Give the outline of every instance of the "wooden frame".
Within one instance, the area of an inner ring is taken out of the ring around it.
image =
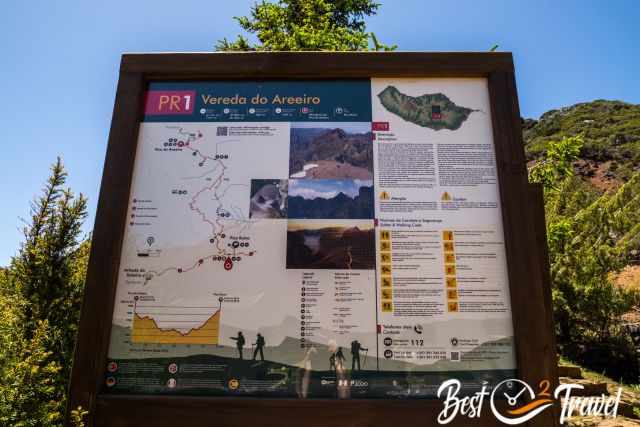
[[[88,426],[201,426],[217,424],[228,426],[258,425],[263,426],[298,425],[301,421],[308,426],[327,426],[339,420],[343,426],[436,425],[437,414],[443,406],[441,401],[287,399],[182,397],[178,396],[119,396],[100,394],[106,362],[122,244],[144,94],[147,82],[160,80],[233,79],[285,79],[399,77],[486,77],[488,81],[510,287],[518,376],[535,388],[544,379],[550,380],[552,389],[557,383],[556,355],[553,329],[542,194],[540,188],[528,185],[523,147],[512,57],[511,53],[386,53],[275,52],[269,53],[126,54],[122,57],[119,80],[93,236],[93,241],[70,388],[68,411],[81,406],[89,411]],[[501,425],[485,407],[482,418],[474,419],[459,417],[452,425]],[[558,423],[557,411],[547,410],[526,424],[532,426],[552,426]]]

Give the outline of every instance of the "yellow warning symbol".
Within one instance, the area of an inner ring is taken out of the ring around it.
[[[451,201],[452,199],[451,195],[447,192],[446,191],[442,194],[441,199],[443,201]]]
[[[450,264],[451,264],[455,263],[456,259],[455,255],[452,253],[446,253],[445,256],[445,263]]]
[[[388,192],[384,191],[383,190],[380,194],[380,200],[389,200],[390,196]]]
[[[446,265],[445,267],[445,271],[446,275],[449,275],[454,276],[456,273],[456,269],[455,265]]]
[[[391,249],[391,243],[388,241],[381,241],[380,244],[380,251],[390,251]]]
[[[447,298],[450,300],[454,300],[458,299],[458,293],[456,289],[448,289],[447,292]]]
[[[449,288],[453,288],[457,287],[457,279],[454,277],[447,277],[446,280],[446,286]]]
[[[453,252],[454,250],[454,246],[453,242],[444,242],[443,244],[443,248],[445,252]]]
[[[382,311],[383,312],[392,312],[393,310],[393,303],[390,301],[382,301],[381,305]]]
[[[392,281],[391,276],[382,276],[381,279],[381,286],[384,287],[392,287]]]
[[[453,239],[453,231],[446,230],[442,232],[443,240],[446,241],[452,241]]]
[[[381,289],[381,299],[386,300],[391,300],[392,298],[392,290],[389,288],[385,288]]]
[[[387,252],[385,252],[380,254],[380,258],[382,263],[390,263],[391,261],[391,254]]]
[[[459,310],[459,306],[457,301],[450,301],[447,303],[448,311],[449,312],[458,312]]]
[[[390,240],[390,231],[386,230],[381,230],[380,233],[380,239],[383,240]]]
[[[390,275],[392,270],[391,269],[391,265],[389,264],[381,264],[381,274],[384,275]]]

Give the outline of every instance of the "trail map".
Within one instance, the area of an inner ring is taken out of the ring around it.
[[[262,81],[155,82],[149,85],[140,131],[122,252],[104,388],[109,393],[355,398],[360,397],[433,397],[438,384],[454,372],[470,392],[483,382],[496,383],[515,374],[513,334],[502,227],[486,79],[364,79],[343,81]]]

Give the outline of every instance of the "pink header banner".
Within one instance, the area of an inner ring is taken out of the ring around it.
[[[144,115],[183,115],[192,114],[194,110],[196,91],[173,91],[159,90],[157,91],[148,91],[146,95]]]

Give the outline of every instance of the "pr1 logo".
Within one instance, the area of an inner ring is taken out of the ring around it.
[[[152,91],[147,92],[145,107],[145,115],[174,115],[179,114],[181,115],[192,114],[194,110],[195,98],[195,91]]]

